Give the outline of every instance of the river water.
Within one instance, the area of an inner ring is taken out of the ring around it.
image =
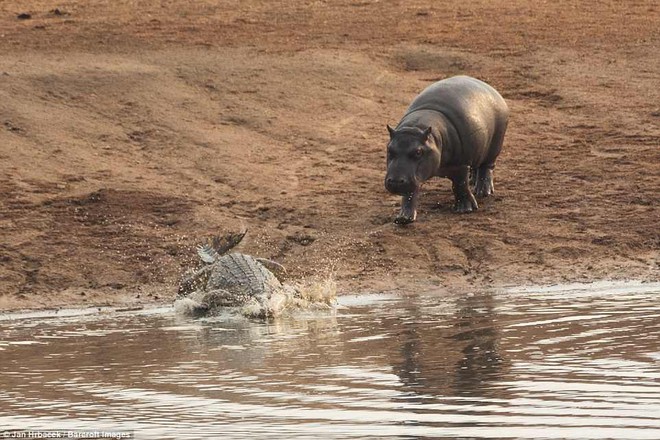
[[[0,316],[0,436],[9,429],[132,431],[137,439],[258,438],[509,438],[660,439],[660,283],[599,284],[466,293],[342,296],[339,310],[263,323],[228,316],[197,320],[177,316],[169,309],[124,312],[36,314]]]

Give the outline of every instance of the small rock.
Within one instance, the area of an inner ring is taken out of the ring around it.
[[[3,124],[7,130],[8,130],[11,132],[18,133],[22,131],[22,129],[21,128],[16,126],[10,121],[5,121]]]
[[[285,237],[289,240],[294,242],[302,246],[308,246],[312,244],[316,239],[317,238],[310,235],[297,232],[296,234]]]
[[[69,15],[69,13],[58,8],[57,8],[50,10],[49,13],[56,16],[60,16]]]
[[[32,18],[31,14],[27,13],[21,13],[17,15],[17,19],[21,20],[25,20],[30,19]]]

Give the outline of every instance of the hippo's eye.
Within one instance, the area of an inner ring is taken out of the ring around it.
[[[415,158],[420,158],[423,154],[424,151],[422,147],[417,147],[419,148],[415,149],[413,154]]]

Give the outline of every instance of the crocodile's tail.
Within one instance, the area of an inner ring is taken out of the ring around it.
[[[224,254],[239,244],[247,233],[247,229],[243,229],[241,232],[235,233],[229,233],[222,237],[218,236],[214,237],[212,241],[212,246],[219,256]]]
[[[229,233],[223,236],[217,236],[213,237],[210,244],[206,243],[197,247],[197,252],[202,261],[208,264],[212,264],[221,256],[239,244],[247,233],[247,228],[242,231],[237,233]]]
[[[220,256],[215,249],[208,244],[204,244],[197,247],[196,249],[199,256],[204,263],[211,264],[215,262]]]

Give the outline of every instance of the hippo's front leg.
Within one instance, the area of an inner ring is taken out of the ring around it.
[[[462,166],[454,169],[448,176],[452,181],[452,188],[455,199],[454,211],[458,213],[466,213],[474,211],[478,209],[478,205],[476,200],[470,189],[469,174],[470,166]]]
[[[416,189],[411,193],[402,196],[402,200],[401,209],[394,221],[397,224],[402,225],[409,224],[415,221],[417,213],[416,208],[418,198],[420,190]]]

